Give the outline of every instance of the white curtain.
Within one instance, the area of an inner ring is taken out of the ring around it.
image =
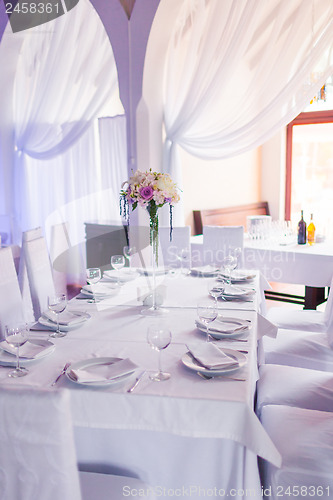
[[[184,0],[181,14],[175,22],[169,45],[165,68],[164,91],[164,121],[166,137],[164,147],[164,170],[170,173],[181,184],[179,163],[177,151],[178,146],[201,159],[222,159],[243,153],[260,145],[301,112],[333,70],[333,1],[327,0]]]
[[[88,0],[81,0],[76,8],[52,22],[32,29],[25,35],[17,65],[13,98],[15,137],[15,182],[14,186],[15,216],[18,228],[17,240],[21,231],[39,225],[46,227],[51,220],[58,222],[74,220],[81,222],[83,214],[89,219],[98,218],[101,214],[102,197],[96,194],[111,187],[106,178],[102,184],[103,167],[100,163],[98,139],[93,124],[95,119],[106,114],[115,115],[124,111],[119,98],[117,70],[111,46],[100,19]],[[73,241],[83,241],[83,224],[76,228],[70,223],[70,235]],[[117,151],[126,147],[126,137],[122,136],[119,143],[114,146]],[[90,209],[89,213],[81,208],[88,203]],[[104,215],[114,202],[110,202],[105,208]],[[75,214],[72,210],[82,210]],[[60,219],[55,213],[62,214]]]

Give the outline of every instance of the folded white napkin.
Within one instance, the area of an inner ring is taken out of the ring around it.
[[[59,324],[67,326],[72,325],[79,323],[80,323],[86,320],[86,318],[84,315],[80,315],[80,313],[74,313],[70,311],[65,310],[59,314]],[[47,311],[43,313],[43,316],[54,323],[57,323],[57,315],[55,312],[51,311]]]
[[[114,379],[127,374],[133,373],[138,366],[128,358],[127,358],[114,362],[116,363],[108,364],[110,363],[105,364],[93,365],[84,369],[70,370],[70,376],[75,380],[79,382],[85,383],[94,382],[100,382]]]
[[[236,296],[249,295],[253,295],[255,292],[255,290],[242,288],[241,287],[237,287],[233,285],[226,284],[225,286],[224,293],[225,295]]]
[[[96,283],[98,284],[90,285],[85,285],[81,288],[86,293],[97,296],[98,295],[104,296],[106,295],[110,295],[114,293],[114,289],[111,284],[110,284]]]
[[[209,326],[209,331],[212,332],[229,333],[240,332],[244,331],[248,329],[248,325],[242,325],[236,326],[235,324],[229,323],[228,322],[224,323],[223,321],[218,321],[220,322],[214,322],[213,326]],[[203,322],[197,319],[195,322],[196,326],[206,331],[206,324]]]
[[[38,359],[38,358],[46,355],[48,351],[52,351],[54,349],[54,345],[49,341],[45,344],[40,344],[27,341],[24,345],[20,346],[19,351],[19,357],[29,359]],[[11,347],[5,340],[0,343],[0,347],[5,351],[11,354],[16,355],[16,348]]]
[[[218,369],[227,367],[229,368],[238,366],[238,361],[221,351],[215,344],[208,342],[202,342],[188,346],[190,354],[204,367],[210,369]]]

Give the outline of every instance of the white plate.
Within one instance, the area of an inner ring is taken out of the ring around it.
[[[231,283],[243,283],[253,281],[256,276],[256,274],[246,273],[248,272],[244,271],[238,270],[240,271],[236,271],[231,274]],[[223,280],[228,278],[229,276],[224,273],[219,273],[222,279]]]
[[[93,358],[84,360],[71,364],[66,371],[66,375],[68,379],[74,383],[81,385],[88,386],[101,387],[106,386],[112,386],[117,387],[122,385],[122,384],[135,376],[135,369],[133,372],[110,379],[106,379],[105,381],[91,382],[82,382],[78,381],[71,377],[70,372],[72,370],[85,369],[92,366],[104,364],[112,364],[118,361],[122,360],[122,358],[114,357],[104,357],[100,358]]]
[[[207,265],[206,266],[202,266],[194,268],[191,268],[190,271],[192,275],[202,277],[212,277],[216,276],[219,270],[219,269],[213,266]]]
[[[139,274],[136,270],[130,269],[124,269],[119,271],[115,270],[110,270],[106,271],[103,273],[103,277],[101,281],[101,283],[106,283],[110,282],[111,283],[119,281],[119,282],[124,283],[131,281],[135,279],[139,276]]]
[[[153,268],[151,267],[147,267],[143,268],[137,268],[138,273],[139,273],[142,275],[148,276],[152,276],[153,274]],[[168,268],[162,267],[157,267],[155,270],[155,275],[157,276],[166,274],[169,272]]]
[[[220,350],[237,361],[238,361],[238,366],[220,368],[218,369],[208,369],[202,366],[199,362],[195,360],[189,352],[184,354],[181,359],[183,363],[186,367],[190,369],[213,377],[222,375],[230,373],[238,370],[244,366],[247,362],[246,356],[242,353],[232,349],[224,348]]]
[[[24,365],[36,362],[45,357],[51,354],[55,350],[55,345],[50,340],[46,339],[31,339],[27,342],[45,347],[45,352],[40,352],[38,358],[25,358],[20,356],[20,364]],[[0,364],[7,366],[16,366],[16,356],[7,352],[0,348]]]
[[[73,311],[71,310],[72,313],[78,315],[82,317],[82,321],[71,325],[61,325],[60,323],[59,327],[60,331],[70,331],[81,327],[85,322],[86,321],[91,318],[90,314],[80,311]],[[47,318],[46,318],[42,316],[38,319],[38,323],[53,331],[57,330],[57,324]]]
[[[120,286],[119,288],[119,286],[116,288],[110,288],[110,290],[105,293],[95,293],[95,294],[89,291],[82,288],[80,291],[80,292],[83,296],[88,297],[92,299],[95,297],[97,299],[106,299],[111,297],[119,293]]]
[[[251,323],[247,321],[231,317],[219,317],[215,320],[220,323],[214,327],[215,322],[210,325],[209,332],[210,336],[217,339],[230,338],[236,338],[248,334],[249,327],[251,326]],[[202,332],[206,334],[206,327],[200,325],[196,323],[197,328]]]

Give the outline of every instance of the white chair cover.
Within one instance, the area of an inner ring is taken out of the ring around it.
[[[213,264],[220,265],[225,257],[236,248],[240,248],[243,254],[243,248],[244,230],[243,226],[203,226],[203,264]],[[238,257],[239,261],[239,266],[240,268],[243,260],[242,260],[242,254]]]
[[[24,388],[9,387],[11,388],[0,388],[0,465],[1,485],[0,498],[8,500],[81,500],[79,477],[77,466],[69,402],[69,393],[65,390],[61,391]]]
[[[24,320],[23,304],[16,271],[14,263],[12,251],[10,247],[0,248],[0,338],[2,338],[4,334],[4,328],[7,323],[11,323],[13,321],[20,321]]]
[[[272,440],[282,455],[282,467],[279,469],[265,461],[263,465],[263,479],[264,487],[269,493],[268,497],[273,500],[294,497],[298,488],[300,498],[310,499],[322,497],[331,498],[333,483],[332,467],[333,459],[333,413],[285,406],[268,405],[262,409],[261,420]],[[288,486],[292,494],[288,496]]]
[[[191,264],[190,253],[191,252],[190,245],[190,226],[185,226],[181,227],[173,227],[172,232],[172,241],[170,241],[170,227],[159,227],[159,239],[160,255],[162,255],[163,261],[163,265],[167,266],[170,265],[174,265],[179,266],[180,261],[178,257],[180,250],[186,249],[189,257],[186,263],[186,267],[190,268]]]
[[[333,293],[329,293],[328,299],[325,308],[324,312],[313,310],[296,310],[280,307],[274,307],[269,309],[267,313],[267,317],[271,322],[276,324],[280,328],[324,332],[328,332],[330,344],[333,346]],[[333,279],[332,277],[330,290],[332,290],[333,283]]]
[[[330,347],[326,334],[322,333],[292,330],[279,329],[277,338],[273,339],[264,337],[262,341],[264,353],[264,359],[266,364],[274,364],[292,366],[324,371],[333,372],[333,351]]]
[[[333,411],[333,373],[296,367],[277,365],[262,365],[259,370],[260,377],[257,383],[257,413],[259,417],[263,407],[267,405],[280,405],[295,406],[301,408],[325,411]]]
[[[43,238],[37,238],[37,239],[25,242],[24,248],[24,252],[26,263],[31,296],[35,318],[37,321],[42,312],[47,310],[47,297],[55,292],[51,266],[45,239]]]
[[[29,281],[27,271],[26,263],[25,250],[26,242],[42,237],[42,227],[38,227],[26,231],[22,233],[22,245],[19,263],[18,278],[22,297],[24,308],[25,317],[28,322],[33,322],[35,319],[32,302]]]
[[[52,268],[53,278],[55,289],[57,293],[67,293],[67,283],[68,261],[69,255],[68,251],[70,247],[70,241],[68,231],[68,222],[56,224],[51,227],[50,248],[50,257]]]

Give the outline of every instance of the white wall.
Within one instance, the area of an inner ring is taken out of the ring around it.
[[[184,191],[182,195],[184,200],[185,218],[185,224],[193,225],[192,210],[221,208],[229,206],[234,206],[267,200],[261,196],[261,157],[260,148],[259,148],[246,153],[226,160],[214,161],[201,160],[190,155],[182,150],[181,155]]]

